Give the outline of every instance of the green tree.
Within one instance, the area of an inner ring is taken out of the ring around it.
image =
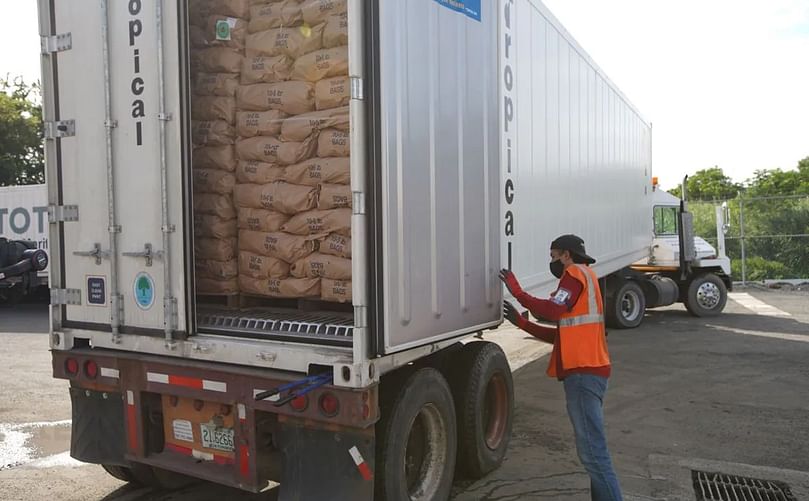
[[[27,85],[20,77],[13,80],[0,79],[0,186],[23,184],[36,184],[44,182],[44,164],[41,105],[35,101],[39,94],[39,84]]]
[[[717,166],[711,168],[700,170],[693,175],[689,177],[687,182],[688,196],[689,200],[728,200],[736,197],[743,187],[740,183],[736,183],[726,176],[721,168]],[[681,186],[668,191],[677,197],[681,197]]]

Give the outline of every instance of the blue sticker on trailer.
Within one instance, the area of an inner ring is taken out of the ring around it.
[[[441,5],[452,10],[465,14],[468,17],[477,21],[481,21],[481,0],[433,0]]]

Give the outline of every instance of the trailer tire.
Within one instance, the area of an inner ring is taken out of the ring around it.
[[[686,307],[689,313],[696,317],[709,317],[718,315],[724,310],[728,296],[727,286],[719,277],[711,273],[707,273],[698,276],[692,280],[688,287],[687,298],[685,302]]]
[[[452,395],[448,383],[438,370],[429,367],[417,370],[407,377],[403,385],[389,385],[390,392],[386,394],[383,380],[383,398],[382,417],[377,426],[377,447],[375,481],[375,499],[387,501],[408,501],[412,500],[428,501],[449,499],[452,486],[456,459],[457,439],[456,418]]]
[[[638,327],[643,320],[646,309],[646,299],[643,291],[639,284],[632,280],[622,280],[615,285],[616,289],[613,294],[608,294],[607,299],[606,322],[609,327],[620,329],[629,329]]]
[[[497,344],[489,342],[473,342],[466,345],[453,361],[450,382],[454,398],[458,424],[458,469],[461,474],[470,479],[479,479],[499,467],[504,460],[510,441],[513,420],[514,402],[513,379],[506,355]]]
[[[130,469],[126,467],[117,465],[113,465],[101,464],[102,467],[108,474],[117,479],[126,482],[133,482],[134,478]]]

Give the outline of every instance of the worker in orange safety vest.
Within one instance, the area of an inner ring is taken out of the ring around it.
[[[621,489],[610,458],[604,429],[603,402],[611,369],[603,317],[603,304],[596,274],[590,267],[596,261],[585,253],[584,240],[574,235],[563,235],[552,242],[550,272],[561,281],[550,299],[539,299],[524,292],[515,275],[510,270],[502,270],[500,277],[513,297],[537,318],[557,323],[557,328],[542,327],[522,316],[511,302],[504,301],[504,317],[516,326],[543,341],[554,345],[546,374],[563,382],[568,414],[574,430],[578,455],[591,479],[591,498],[595,501],[622,501]]]

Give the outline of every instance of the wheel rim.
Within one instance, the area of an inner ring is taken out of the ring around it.
[[[483,414],[483,427],[485,431],[485,442],[487,447],[491,450],[496,450],[501,444],[505,435],[508,411],[508,394],[506,381],[501,373],[495,373],[488,383],[484,399]]]
[[[444,465],[447,459],[447,436],[446,425],[438,408],[433,403],[428,403],[420,411],[411,425],[404,456],[404,478],[406,479],[408,496],[413,501],[430,499],[434,498],[441,484]]]
[[[713,309],[719,304],[721,295],[719,287],[715,284],[711,282],[705,282],[698,287],[697,294],[697,302],[702,308],[709,309]]]
[[[634,321],[640,313],[640,298],[636,291],[627,291],[623,296],[621,302],[621,311],[623,318],[629,321]]]

